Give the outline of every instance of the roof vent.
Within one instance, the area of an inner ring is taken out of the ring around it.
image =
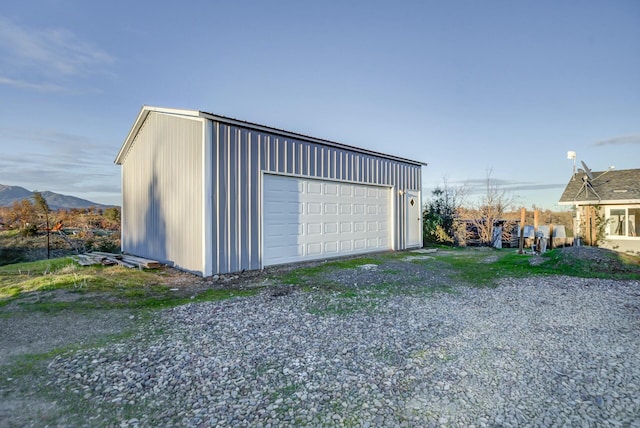
[[[612,191],[615,193],[626,193],[627,191],[627,189],[617,189]]]

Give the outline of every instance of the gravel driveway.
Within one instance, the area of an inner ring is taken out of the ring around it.
[[[388,293],[362,287],[352,293],[320,291],[304,292],[297,289],[268,289],[257,296],[210,303],[190,304],[159,313],[140,335],[124,342],[58,356],[49,365],[48,372],[54,389],[75,395],[87,418],[82,423],[93,426],[372,426],[640,426],[640,282],[556,277],[503,280],[498,288],[456,288],[454,293]]]

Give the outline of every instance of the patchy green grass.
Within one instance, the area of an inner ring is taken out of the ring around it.
[[[71,257],[65,257],[31,262],[18,263],[2,266],[0,266],[0,275],[8,275],[12,274],[21,275],[34,275],[50,273],[56,271],[58,271],[67,266],[78,266]]]
[[[531,266],[532,271],[542,274],[555,274],[582,277],[629,280],[636,280],[640,279],[640,256],[634,256],[607,250],[600,250],[591,258],[574,257],[560,250],[551,250],[543,256],[544,262],[537,266]],[[517,262],[515,258],[519,256],[515,254],[511,256],[514,266]],[[528,268],[524,265],[521,269],[524,271]],[[524,264],[520,260],[519,264]]]
[[[496,265],[497,262],[486,262],[487,257],[498,257],[498,260],[507,254],[497,250],[483,251],[476,251],[468,250],[466,251],[454,251],[444,255],[436,253],[434,256],[437,261],[445,264],[449,270],[453,270],[454,276],[469,284],[477,286],[492,286],[497,278],[508,275],[505,268]]]
[[[535,275],[561,275],[582,277],[626,279],[640,279],[640,257],[604,250],[597,250],[597,260],[575,256],[562,249],[554,249],[541,256],[535,256],[527,254],[517,254],[517,250],[511,249],[492,249],[483,251],[473,250],[456,250],[443,254],[436,253],[435,257],[437,261],[445,263],[454,271],[457,277],[469,284],[477,286],[494,286],[499,278],[506,277],[520,278]],[[533,257],[541,257],[540,263],[531,263]]]
[[[0,307],[17,300],[21,307],[44,311],[53,311],[67,309],[106,308],[158,308],[169,307],[195,301],[206,301],[253,295],[257,293],[258,289],[210,289],[192,293],[189,289],[175,291],[160,270],[147,270],[131,269],[119,266],[79,266],[69,257],[49,260],[14,264],[0,267]],[[45,292],[58,291],[72,294],[72,298],[62,299],[40,298]]]

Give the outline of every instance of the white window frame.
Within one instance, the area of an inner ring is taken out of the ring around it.
[[[630,236],[630,230],[628,222],[625,229],[625,235],[617,235],[613,234],[611,229],[612,227],[610,219],[611,219],[611,210],[625,210],[625,221],[629,222],[628,221],[629,217],[629,209],[640,209],[640,205],[612,205],[606,207],[605,214],[607,223],[606,232],[607,238],[611,239],[632,240],[640,240],[640,236]],[[640,218],[633,219],[637,222],[640,222]]]

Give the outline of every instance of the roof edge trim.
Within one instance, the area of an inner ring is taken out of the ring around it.
[[[150,112],[155,112],[178,116],[185,116],[195,118],[202,118],[242,127],[298,139],[327,146],[348,150],[379,157],[399,162],[407,163],[416,166],[427,166],[429,163],[409,159],[401,157],[332,141],[271,127],[268,126],[197,110],[156,107],[143,105],[123,144],[113,163],[120,165],[124,159],[137,134]]]
[[[622,200],[588,200],[566,201],[562,201],[558,202],[558,205],[621,205],[640,204],[640,199],[628,199]]]
[[[417,166],[428,166],[428,163],[409,159],[397,156],[349,145],[294,132],[242,120],[232,118],[211,113],[200,111],[200,116],[213,120],[223,122],[229,124],[271,133],[303,140],[324,145],[348,150],[385,158],[391,160],[407,163]]]

